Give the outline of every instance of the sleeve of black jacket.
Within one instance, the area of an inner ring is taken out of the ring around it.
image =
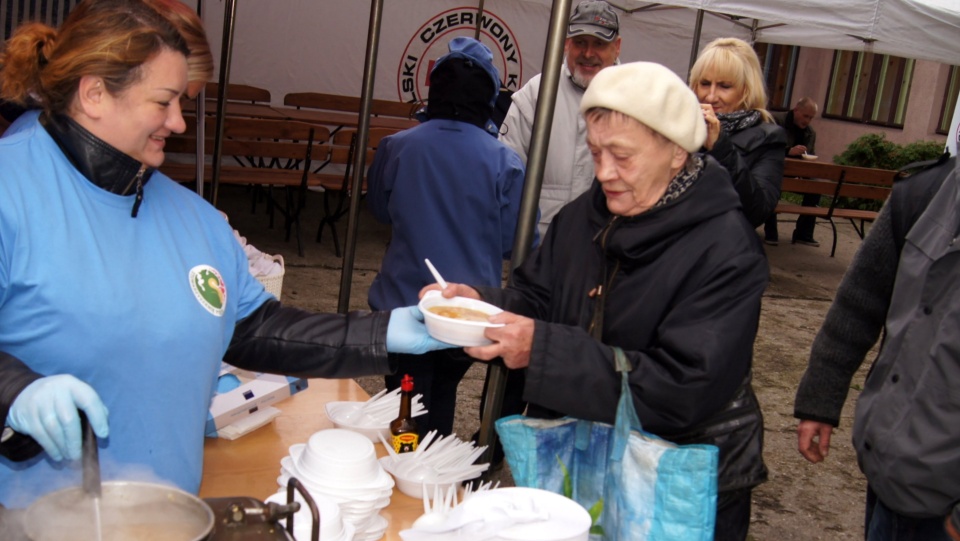
[[[42,375],[32,371],[19,359],[4,352],[0,352],[0,418],[5,422],[8,416],[10,408],[13,402],[23,389],[31,383],[43,377]],[[0,455],[14,461],[26,460],[38,454],[42,449],[33,438],[15,432],[10,438],[0,443]]]
[[[313,313],[296,308],[283,306],[275,299],[266,302],[249,316],[238,323],[232,340],[224,357],[225,362],[243,369],[301,377],[350,378],[390,373],[396,370],[396,360],[386,352],[386,335],[389,313],[357,311],[346,314]]]
[[[750,139],[739,142],[749,149],[749,156],[744,156],[728,135],[721,135],[709,153],[727,169],[740,198],[744,213],[752,227],[758,227],[773,215],[780,198],[784,166],[786,137],[784,129],[772,123],[762,123],[758,128],[747,129],[741,137]]]

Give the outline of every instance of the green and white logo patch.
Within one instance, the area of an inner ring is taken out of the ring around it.
[[[199,303],[209,312],[215,316],[219,317],[223,315],[227,299],[226,287],[219,272],[209,265],[198,265],[191,269],[189,275],[190,287]]]

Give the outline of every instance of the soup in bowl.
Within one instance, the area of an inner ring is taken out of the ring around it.
[[[500,308],[479,300],[462,297],[444,298],[439,291],[434,290],[426,293],[419,303],[419,307],[424,316],[425,323],[428,333],[435,339],[451,344],[466,347],[488,345],[493,343],[484,336],[485,329],[491,327],[500,327],[504,325],[488,322],[489,316],[502,312]]]

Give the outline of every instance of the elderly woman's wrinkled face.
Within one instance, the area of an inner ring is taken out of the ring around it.
[[[613,214],[623,216],[633,216],[646,211],[658,202],[665,192],[670,182],[685,164],[689,154],[677,145],[632,118],[612,113],[601,118],[587,119],[587,142],[593,158],[596,177],[600,183],[606,198],[608,210]]]
[[[735,82],[717,73],[712,69],[707,69],[703,73],[696,86],[696,93],[699,101],[703,104],[711,105],[715,113],[731,113],[740,110],[743,98],[742,88],[737,87]]]
[[[173,133],[182,133],[186,127],[182,114],[180,98],[187,88],[187,70],[185,57],[180,53],[165,49],[142,65],[143,74],[141,79],[116,96],[104,92],[105,101],[103,112],[93,131],[99,137],[112,146],[148,166],[157,167],[163,163],[165,139]]]

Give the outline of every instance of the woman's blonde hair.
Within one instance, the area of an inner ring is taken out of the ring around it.
[[[213,78],[214,64],[212,54],[202,21],[195,11],[179,0],[142,0],[170,21],[183,37],[189,50],[189,54],[187,58],[188,70],[188,81],[192,82],[197,81],[208,82]]]
[[[733,109],[738,110],[758,110],[767,122],[773,122],[772,115],[766,110],[767,94],[758,56],[752,47],[746,42],[737,38],[718,38],[707,45],[701,52],[691,70],[688,84],[695,93],[705,72],[711,71],[716,78],[732,82],[741,94],[741,101]]]
[[[166,18],[140,0],[84,0],[73,9],[59,31],[41,23],[27,23],[17,29],[0,55],[0,97],[19,105],[28,107],[41,106],[48,114],[67,113],[83,76],[96,76],[102,79],[107,91],[114,95],[120,94],[142,77],[141,66],[165,48],[187,55],[189,51],[179,32]]]

